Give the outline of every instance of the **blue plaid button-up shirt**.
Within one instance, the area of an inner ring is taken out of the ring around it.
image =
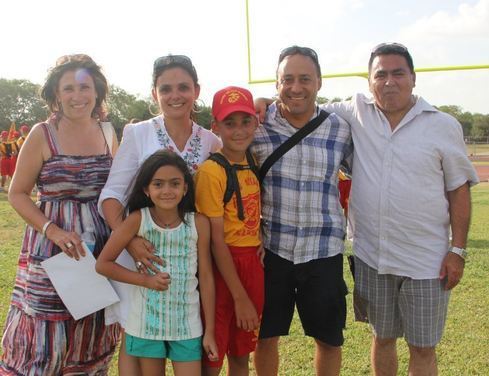
[[[338,181],[338,170],[341,164],[350,168],[353,148],[350,126],[341,118],[333,113],[316,129],[291,149],[271,167],[263,182],[262,189],[262,207],[263,241],[264,247],[283,258],[297,264],[312,260],[334,256],[344,251],[345,220],[339,200]],[[297,131],[282,117],[275,103],[268,108],[264,124],[257,130],[252,147],[252,151],[260,165],[280,145]],[[317,107],[313,118],[320,114]]]

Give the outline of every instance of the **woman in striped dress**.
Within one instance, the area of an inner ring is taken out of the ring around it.
[[[69,55],[59,58],[55,67],[49,73],[41,94],[53,114],[45,123],[36,124],[23,145],[9,193],[9,202],[27,223],[19,259],[13,295],[3,334],[2,345],[3,354],[0,363],[0,375],[107,375],[109,363],[117,344],[119,329],[118,325],[104,326],[104,312],[100,311],[79,320],[75,321],[65,307],[40,263],[54,255],[63,252],[77,259],[84,254],[81,245],[81,234],[89,232],[94,240],[94,254],[97,258],[111,231],[97,212],[97,200],[108,176],[112,160],[111,154],[118,144],[112,134],[106,138],[101,122],[108,85],[99,67],[88,55]],[[35,204],[29,195],[35,183],[38,188],[38,200]]]

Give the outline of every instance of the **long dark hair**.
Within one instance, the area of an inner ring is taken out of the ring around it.
[[[128,199],[126,207],[129,213],[145,207],[153,207],[155,203],[145,194],[144,189],[148,187],[156,172],[160,167],[167,166],[174,166],[183,173],[184,181],[187,185],[187,191],[178,205],[178,213],[181,220],[185,222],[184,219],[186,213],[195,211],[194,188],[193,178],[185,161],[178,155],[174,152],[167,150],[159,150],[148,157],[141,166],[136,177],[134,185]]]

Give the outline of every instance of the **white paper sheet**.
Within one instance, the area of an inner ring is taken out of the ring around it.
[[[105,308],[105,325],[110,325],[117,322],[125,329],[126,324],[129,313],[131,298],[134,289],[139,288],[139,287],[121,282],[108,279],[115,290],[120,299],[120,301],[112,305]],[[124,249],[116,260],[117,263],[133,271],[137,271],[134,260],[125,249]]]
[[[72,316],[77,320],[104,308],[119,301],[119,298],[114,289],[106,278],[95,271],[95,259],[92,253],[85,247],[86,256],[79,259],[78,261],[68,256],[63,252],[46,260],[41,263],[58,294]]]

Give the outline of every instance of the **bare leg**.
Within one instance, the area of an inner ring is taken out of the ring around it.
[[[119,376],[142,376],[138,360],[139,359],[126,353],[126,349],[125,332],[121,330],[122,334],[121,339],[121,344],[119,352],[118,365]]]
[[[398,365],[397,356],[396,344],[397,338],[382,339],[374,337],[372,341],[371,352],[371,359],[373,371],[375,376],[395,376],[397,372]]]
[[[145,376],[165,376],[165,370],[166,360],[162,358],[140,358],[132,357],[137,361],[140,366],[141,373]]]
[[[278,347],[279,337],[270,337],[272,338],[261,339],[258,341],[254,355],[254,362],[257,376],[275,376],[278,374],[279,362],[279,356]]]
[[[245,355],[240,357],[228,356],[228,376],[248,376],[249,374],[249,355]]]
[[[342,351],[341,347],[331,346],[319,340],[315,340],[316,342],[315,367],[317,376],[338,376],[340,373],[342,357]]]
[[[182,362],[172,361],[173,370],[175,375],[176,376],[200,376],[201,374],[201,361],[192,361]]]
[[[409,376],[434,376],[438,375],[437,368],[437,363],[435,347],[422,348],[409,345],[410,356],[409,365]]]
[[[219,376],[221,369],[221,367],[204,367],[206,366],[202,367],[202,375],[207,376]]]

